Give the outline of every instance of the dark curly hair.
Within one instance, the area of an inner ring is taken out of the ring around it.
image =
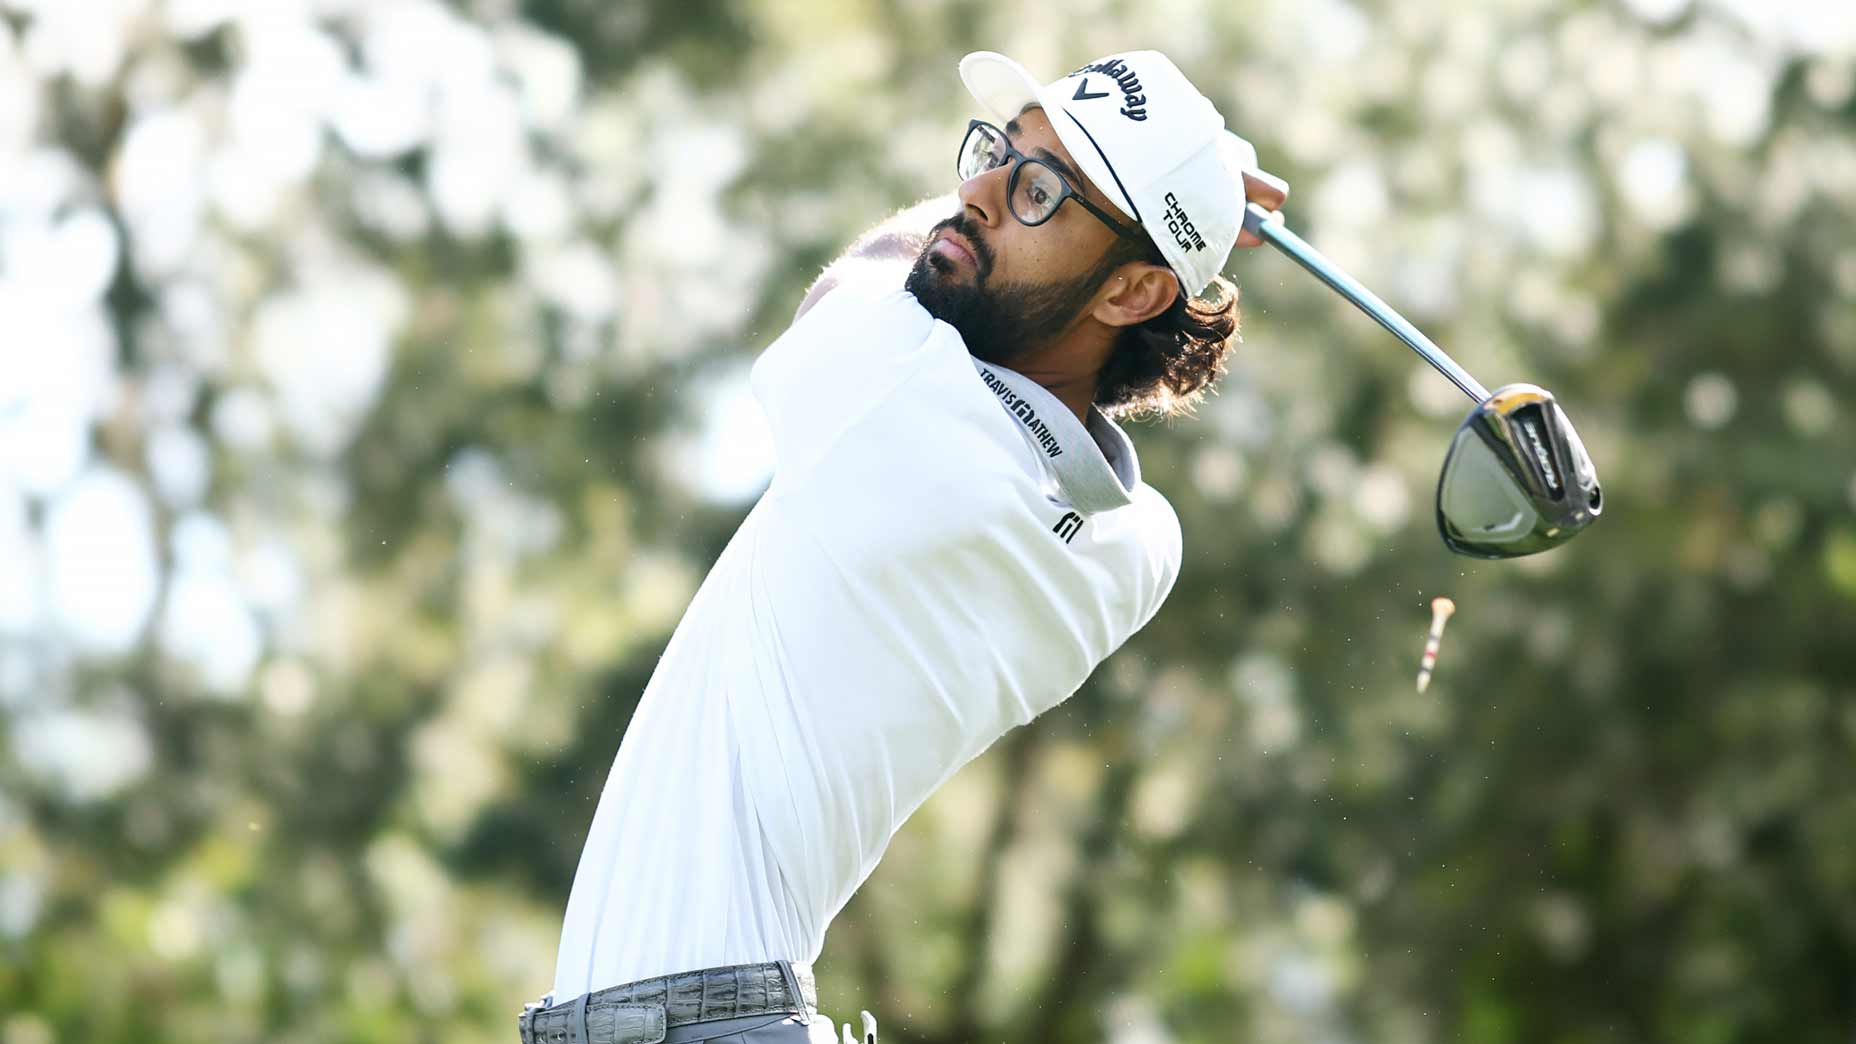
[[[1215,276],[1202,296],[1194,297],[1181,292],[1163,313],[1123,331],[1099,375],[1094,404],[1110,417],[1174,417],[1191,413],[1215,380],[1226,372],[1225,357],[1237,341],[1240,322],[1238,287],[1223,276]],[[1101,264],[1105,273],[1133,260],[1166,265],[1156,246],[1146,238],[1141,241],[1120,238]]]

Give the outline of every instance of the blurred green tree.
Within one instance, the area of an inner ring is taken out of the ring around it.
[[[300,9],[125,0],[106,6],[13,2],[0,21],[0,311],[13,331],[5,369],[85,440],[72,460],[0,391],[0,1042],[509,1040],[516,1007],[545,987],[579,842],[626,723],[675,621],[757,490],[739,381],[822,263],[893,208],[946,189],[965,102],[952,66],[967,48],[1002,49],[1053,75],[1099,52],[1166,48],[1295,188],[1289,220],[1495,385],[1520,378],[1552,386],[1579,424],[1607,481],[1608,518],[1568,548],[1515,564],[1451,559],[1433,535],[1429,486],[1462,403],[1450,387],[1280,257],[1239,256],[1247,342],[1198,418],[1137,430],[1146,475],[1180,510],[1188,560],[1166,609],[1072,699],[969,767],[913,819],[833,928],[819,972],[828,1014],[872,1008],[896,1041],[1834,1041],[1856,1026],[1856,655],[1844,633],[1856,592],[1856,478],[1849,402],[1856,346],[1856,28],[1830,4],[1085,5],[1068,11],[956,2],[319,3]],[[156,584],[125,646],[88,636],[72,568],[144,542]],[[1410,688],[1434,594],[1459,603],[1430,693]],[[70,506],[121,475],[147,522]]]

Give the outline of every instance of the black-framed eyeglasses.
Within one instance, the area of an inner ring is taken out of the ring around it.
[[[1020,223],[1033,228],[1050,220],[1066,199],[1073,199],[1120,236],[1145,242],[1144,234],[1121,223],[1076,191],[1060,173],[1042,161],[1025,155],[1012,146],[1004,131],[982,120],[974,119],[970,123],[957,156],[957,174],[964,181],[1015,161],[1007,182],[1008,208]]]

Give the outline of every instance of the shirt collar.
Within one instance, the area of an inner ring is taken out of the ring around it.
[[[1040,384],[1008,368],[974,358],[973,363],[982,380],[1013,419],[1019,424],[1055,475],[1059,485],[1072,507],[1086,515],[1126,506],[1140,480],[1138,459],[1130,438],[1093,404],[1089,409],[1087,426],[1065,405]]]

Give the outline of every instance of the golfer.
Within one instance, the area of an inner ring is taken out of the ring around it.
[[[1287,186],[1257,171],[1255,152],[1162,53],[1142,51],[1105,57],[1043,87],[1017,62],[987,51],[965,57],[959,75],[984,112],[959,138],[957,194],[914,206],[861,238],[806,294],[793,324],[753,365],[750,384],[768,419],[777,463],[771,484],[714,565],[673,634],[623,739],[591,827],[568,902],[552,992],[519,1016],[522,1041],[606,1044],[665,1041],[794,1044],[835,1040],[810,974],[831,920],[877,865],[891,837],[936,788],[1003,735],[1059,704],[1161,607],[1180,570],[1181,528],[1169,502],[1143,481],[1134,447],[1112,416],[1176,412],[1193,403],[1220,372],[1238,329],[1236,288],[1219,274],[1233,245],[1258,245],[1240,226],[1246,199],[1276,210]]]

